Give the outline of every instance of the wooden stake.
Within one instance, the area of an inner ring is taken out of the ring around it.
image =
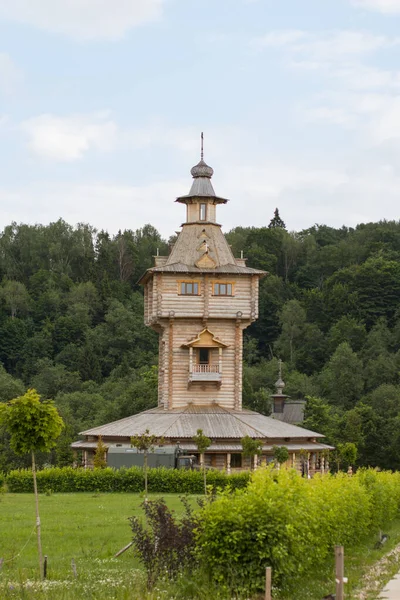
[[[133,541],[132,541],[120,550],[114,555],[114,558],[116,558],[120,556],[121,555],[133,545]]]
[[[71,560],[71,566],[73,573],[74,577],[77,578],[78,574],[77,576],[77,572],[76,565],[74,559],[73,557]]]
[[[271,592],[272,576],[271,578],[272,572],[271,567],[266,567],[266,574],[265,593],[265,600],[272,600]]]
[[[42,580],[43,574],[43,560],[42,556],[41,535],[41,523],[39,513],[39,505],[37,485],[36,472],[36,468],[34,452],[32,451],[31,455],[32,461],[32,468],[33,476],[34,490],[36,513],[36,520],[37,542],[38,546],[39,568],[40,577]]]
[[[336,600],[344,600],[344,584],[345,580],[344,575],[344,550],[343,546],[335,546],[335,563],[336,585]]]
[[[47,575],[47,555],[44,556],[43,574],[43,579],[46,579]]]

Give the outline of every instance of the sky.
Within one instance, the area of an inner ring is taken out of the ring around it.
[[[289,230],[300,230],[316,223],[338,227],[385,219],[399,219],[400,175],[400,0],[129,0],[0,0],[0,229],[13,221],[45,224],[62,218],[73,225],[84,222],[113,233],[121,229],[137,229],[150,222],[167,238],[176,231],[185,217],[184,206],[174,203],[175,197],[188,193],[191,183],[190,169],[200,158],[200,131],[204,132],[206,161],[214,168],[213,186],[217,194],[231,201],[218,209],[218,220],[226,231],[236,226],[266,226],[277,206]]]

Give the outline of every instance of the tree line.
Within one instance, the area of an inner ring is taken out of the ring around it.
[[[277,358],[284,360],[285,392],[295,398],[307,398],[305,426],[325,434],[333,445],[351,441],[357,445],[359,465],[400,468],[400,222],[384,221],[337,229],[318,224],[299,232],[288,232],[278,210],[267,227],[235,228],[226,235],[236,257],[243,250],[248,266],[264,269],[270,274],[260,282],[260,317],[245,333],[244,405],[268,415],[271,410],[270,398],[278,372]],[[150,408],[157,403],[157,335],[143,324],[143,295],[137,282],[141,274],[153,264],[153,255],[168,253],[172,239],[167,242],[151,224],[136,230],[124,230],[112,235],[85,224],[72,226],[61,220],[46,226],[11,223],[0,235],[0,402],[22,395],[28,386],[36,389],[42,397],[54,399],[66,426],[53,454],[38,456],[39,463],[69,464],[71,460],[69,445],[79,431]],[[25,465],[24,459],[13,455],[6,432],[0,430],[0,471]]]

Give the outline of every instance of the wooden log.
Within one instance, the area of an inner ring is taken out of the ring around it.
[[[345,580],[344,575],[344,550],[343,546],[335,546],[335,562],[336,584],[336,600],[344,600],[344,584]]]
[[[133,545],[133,541],[132,541],[124,547],[115,554],[114,557],[115,558],[119,557],[121,555]]]
[[[76,578],[78,577],[76,565],[74,558],[72,558],[71,561],[71,566],[74,577]]]
[[[266,571],[265,596],[265,600],[272,600],[271,590],[272,586],[272,571],[271,567],[266,567]]]

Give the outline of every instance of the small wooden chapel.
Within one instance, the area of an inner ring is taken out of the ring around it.
[[[302,470],[307,462],[307,474],[326,469],[326,450],[331,448],[321,442],[321,434],[242,408],[243,331],[258,317],[259,280],[268,273],[246,266],[246,258],[235,258],[217,220],[217,211],[229,201],[215,194],[212,183],[213,169],[204,162],[202,150],[200,162],[191,169],[193,181],[188,195],[177,197],[176,202],[186,207],[186,219],[169,256],[154,256],[155,264],[139,280],[144,287],[145,323],[159,334],[158,407],[82,432],[83,441],[75,442],[71,447],[83,450],[85,466],[91,466],[99,435],[107,447],[130,447],[130,436],[143,434],[147,428],[154,435],[164,438],[166,444],[177,445],[184,452],[197,455],[193,437],[199,428],[212,442],[204,456],[196,456],[200,463],[229,472],[251,467],[249,459],[242,458],[242,437],[249,436],[262,442],[262,456],[253,460],[263,465],[273,459],[273,446],[287,446],[290,455],[289,464]]]

